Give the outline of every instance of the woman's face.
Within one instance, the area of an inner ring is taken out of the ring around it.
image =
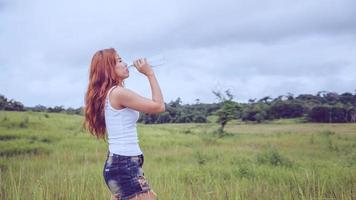
[[[117,53],[115,57],[116,58],[116,62],[115,71],[118,76],[123,79],[125,79],[129,77],[129,71],[126,63],[122,61],[122,59]]]

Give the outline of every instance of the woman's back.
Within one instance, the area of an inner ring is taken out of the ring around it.
[[[139,112],[133,109],[127,107],[119,110],[114,108],[111,104],[109,100],[109,96],[111,92],[116,86],[113,86],[108,92],[106,96],[105,107],[105,120],[108,137],[109,151],[116,154],[129,156],[133,156],[143,154],[140,148],[139,143],[136,124],[139,117]]]

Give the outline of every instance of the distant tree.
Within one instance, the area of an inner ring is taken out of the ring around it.
[[[233,96],[228,89],[227,91],[226,89],[225,93],[227,97],[219,91],[213,91],[214,95],[217,96],[217,97],[222,104],[222,106],[216,113],[218,116],[218,120],[216,121],[220,124],[220,128],[218,129],[218,133],[221,138],[225,133],[224,132],[224,128],[225,126],[230,120],[235,119],[237,118],[240,112],[240,108],[238,104],[232,100],[233,98]]]
[[[283,95],[279,95],[279,96],[275,98],[272,102],[278,101],[282,101],[285,96]]]
[[[72,114],[81,115],[82,114],[81,110],[82,112],[82,108],[77,108],[77,109],[69,107],[70,108],[68,108],[64,111],[68,114]]]
[[[5,105],[5,110],[12,111],[25,111],[24,106],[21,102],[13,100],[12,98],[9,102],[8,100],[6,107]]]
[[[193,122],[198,123],[206,123],[207,121],[207,117],[206,116],[201,114],[196,114],[198,115],[194,115],[193,120]]]
[[[338,103],[339,99],[339,95],[337,93],[333,92],[328,92],[326,93],[325,93],[323,97],[326,103],[330,105],[334,105]]]
[[[312,108],[309,114],[309,117],[310,121],[315,122],[331,122],[331,110],[329,106],[314,106],[316,107]]]
[[[259,103],[264,103],[269,104],[271,102],[272,98],[269,96],[265,96],[267,97],[264,97],[258,100]]]
[[[348,118],[347,120],[347,116],[348,112],[347,109],[342,106],[335,106],[331,107],[331,118],[333,123],[343,123],[347,122]]]
[[[37,105],[31,109],[32,111],[37,112],[46,112],[47,110],[47,108],[45,106],[41,105]]]
[[[158,123],[169,123],[171,120],[169,112],[162,112],[164,113],[160,113],[156,121]]]
[[[323,98],[317,95],[318,96],[315,96],[311,94],[302,94],[298,96],[297,95],[296,99],[299,100],[306,102],[315,104],[319,104],[323,103]]]
[[[278,101],[276,102],[275,102],[271,105],[269,110],[268,113],[271,117],[275,119],[284,118],[292,118],[299,117],[303,116],[304,110],[303,105],[299,104],[300,103],[295,103],[291,101]]]
[[[351,107],[351,108],[348,109],[348,121],[352,123],[356,123],[356,108]]]
[[[241,118],[243,121],[254,121],[259,123],[269,118],[269,116],[267,116],[267,111],[268,111],[270,106],[266,104],[257,103],[255,104],[251,104],[246,106],[242,109],[242,113]]]
[[[206,104],[207,109],[206,107],[206,109],[207,115],[211,115],[215,113],[221,106],[221,103],[214,103],[210,104]]]
[[[145,124],[152,124],[157,123],[156,121],[158,117],[158,115],[156,114],[143,113],[140,117],[141,119],[139,121],[144,123]]]
[[[7,98],[5,96],[1,95],[0,96],[0,110],[4,110],[7,105]]]
[[[182,102],[180,97],[178,97],[175,101],[171,101],[169,104],[169,106],[170,106],[175,108],[180,107]]]
[[[80,107],[76,109],[76,114],[80,115],[84,115],[84,112],[83,107]]]
[[[179,119],[179,123],[189,123],[193,122],[193,114],[189,113],[183,113]]]
[[[305,113],[309,113],[313,107],[318,106],[322,105],[324,101],[322,97],[309,94],[301,94],[295,98],[295,101],[301,103],[303,106],[305,110]]]
[[[355,99],[352,93],[344,93],[340,95],[339,98],[339,99],[341,103],[346,105],[347,104],[352,105],[356,105],[356,97]]]
[[[252,99],[250,99],[249,98],[248,103],[255,103],[256,99],[256,98]]]
[[[318,91],[316,96],[321,97],[325,97],[325,95],[329,92],[325,91]]]
[[[287,94],[287,99],[290,100],[294,100],[294,94],[289,92]]]
[[[65,111],[64,106],[57,106],[53,107],[54,108],[50,107],[48,108],[48,112],[58,113],[64,111]]]
[[[348,111],[345,107],[337,105],[338,106],[334,106],[325,105],[321,106],[317,106],[313,108],[309,114],[309,117],[310,121],[317,122],[337,123],[348,122],[348,116],[349,112]]]

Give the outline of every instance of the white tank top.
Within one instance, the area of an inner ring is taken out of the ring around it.
[[[110,88],[107,94],[105,104],[105,120],[108,137],[109,152],[121,155],[130,156],[134,156],[142,154],[139,144],[137,133],[136,123],[139,117],[139,112],[133,109],[127,107],[119,110],[112,107],[109,101],[109,97],[110,93],[115,86]]]

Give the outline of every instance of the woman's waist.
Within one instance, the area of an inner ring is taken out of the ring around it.
[[[110,144],[109,142],[109,148],[108,152],[110,152],[110,154],[117,154],[125,156],[133,156],[143,154],[140,147],[138,143],[134,143],[122,144],[114,143]]]
[[[138,133],[126,133],[110,134],[109,132],[108,137],[108,141],[109,145],[121,145],[130,146],[134,146],[138,145],[139,140],[137,134]]]
[[[137,135],[137,130],[136,126],[122,126],[116,125],[118,126],[108,126],[106,127],[108,134],[108,136],[113,137],[125,137],[135,135]]]

